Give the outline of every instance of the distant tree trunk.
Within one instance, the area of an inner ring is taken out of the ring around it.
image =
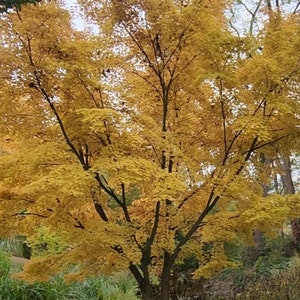
[[[276,193],[279,194],[280,194],[279,184],[277,174],[275,174],[274,179],[274,188]]]
[[[254,263],[259,257],[259,256],[264,254],[265,250],[265,245],[263,232],[259,229],[255,229],[253,235],[253,240],[255,244],[255,245],[252,250],[252,256],[251,258]],[[268,194],[268,186],[265,184],[262,185],[263,191],[263,195],[265,198]]]
[[[264,238],[263,233],[260,229],[255,229],[253,233],[253,240],[255,244],[255,245],[250,252],[250,258],[253,263],[257,260],[260,255],[264,254],[265,246]],[[271,165],[272,161],[265,156],[262,152],[260,155],[260,159],[263,169],[267,168],[270,163]],[[268,184],[262,181],[261,185],[263,193],[263,197],[267,197],[269,192]]]
[[[282,172],[281,176],[281,180],[283,188],[283,191],[285,195],[290,194],[295,194],[295,189],[292,177],[291,163],[289,155],[283,154],[280,159],[280,167]],[[291,225],[292,235],[294,246],[297,252],[299,252],[300,234],[300,219],[298,218],[296,219],[291,220]]]
[[[282,155],[280,161],[281,159],[281,171],[282,169],[281,179],[283,187],[284,194],[295,194],[295,190],[294,185],[292,178],[291,165],[290,159],[288,155]]]
[[[262,231],[258,228],[256,228],[253,232],[253,240],[255,245],[253,247],[249,247],[247,250],[246,254],[248,259],[248,264],[253,265],[261,255],[265,255],[265,244],[264,235]],[[273,163],[273,161],[267,157],[266,157],[264,153],[260,153],[260,157],[259,157],[261,165],[261,169],[263,173],[265,173]],[[269,178],[269,171],[267,174],[268,177],[268,181],[263,180],[261,181],[262,195],[263,197],[267,197],[269,193],[269,188],[268,184]]]

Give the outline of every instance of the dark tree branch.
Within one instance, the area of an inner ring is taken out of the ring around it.
[[[146,243],[147,247],[148,245],[150,248],[153,243],[155,236],[156,235],[159,222],[160,203],[160,201],[159,200],[156,204],[155,213],[155,217],[153,225],[150,236],[148,238]]]
[[[139,73],[139,72],[132,70],[131,72],[135,75],[136,75],[142,79],[147,83],[158,93],[161,98],[162,98],[162,94],[160,90],[147,78]]]
[[[274,144],[275,143],[286,137],[287,136],[281,136],[271,141],[260,144],[255,147],[254,147],[253,151],[255,151],[268,145]]]
[[[28,216],[34,216],[42,218],[48,218],[48,216],[37,213],[25,212],[21,212],[11,215],[14,216],[25,216],[23,217]]]
[[[124,25],[123,25],[126,32],[127,32],[134,43],[139,49],[141,51],[149,65],[149,67],[153,70],[156,75],[160,76],[160,71],[156,69],[151,60],[149,56],[145,50],[140,43],[136,40],[134,36],[128,28]]]
[[[123,205],[126,205],[126,198],[125,191],[125,187],[124,183],[121,184],[122,194],[122,199]]]
[[[73,225],[75,226],[73,227],[79,228],[85,230],[85,229],[84,225],[80,222],[81,221],[77,219],[79,218],[74,217],[70,212],[66,213],[77,223]]]
[[[114,245],[110,247],[117,252],[119,254],[123,254],[124,252],[124,248],[123,250],[122,246],[118,245]]]
[[[126,202],[123,202],[123,197],[121,201],[118,196],[111,187],[109,187],[108,183],[104,176],[99,174],[97,171],[95,174],[95,178],[99,184],[102,189],[111,197],[115,200],[117,204],[121,207],[124,213],[125,218],[127,222],[131,223],[131,219],[128,211]],[[125,194],[125,191],[124,192]]]
[[[300,5],[300,1],[299,0],[293,12],[293,14],[296,14],[298,11],[298,9]]]
[[[136,265],[135,265],[131,262],[130,261],[129,269],[133,275],[136,280],[138,284],[138,286],[142,286],[142,285],[144,281],[144,279],[140,271]]]
[[[101,188],[111,197],[116,201],[119,206],[122,206],[122,203],[118,197],[115,193],[108,185],[107,181],[103,175],[98,175],[100,174],[96,172],[95,175],[95,177]]]
[[[36,82],[33,86],[36,90],[40,92],[44,99],[49,105],[50,108],[53,113],[54,114],[64,138],[71,150],[76,156],[79,160],[84,169],[87,169],[91,166],[88,166],[85,162],[84,157],[79,153],[67,134],[65,127],[61,118],[54,104],[51,99],[51,98],[43,87],[37,66],[35,65],[32,54],[31,44],[31,40],[28,34],[27,35],[27,43],[25,43],[22,37],[17,33],[18,36],[27,54],[29,61],[30,65],[32,66],[34,70],[33,72],[34,78]]]
[[[95,97],[84,80],[83,81],[82,77],[78,71],[75,71],[75,73],[77,76],[79,80],[82,84],[87,93],[90,97],[95,106],[95,107],[99,108],[99,105],[95,98]]]
[[[94,206],[97,212],[103,221],[108,222],[108,218],[105,213],[103,209],[102,205],[96,202],[94,202]]]
[[[74,225],[74,227],[79,228],[85,230],[85,228],[79,220],[75,220],[77,221],[77,224]]]
[[[178,206],[178,210],[193,196],[198,192],[199,192],[200,188],[196,188],[196,189],[183,199]]]
[[[224,150],[225,156],[224,154],[224,159],[228,156],[227,147],[227,131],[226,120],[225,105],[223,97],[223,88],[222,79],[220,79],[219,82],[219,89],[221,105],[222,124],[223,128],[223,134]],[[223,164],[224,162],[225,161],[223,159]]]

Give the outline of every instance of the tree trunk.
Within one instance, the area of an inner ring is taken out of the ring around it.
[[[170,298],[170,270],[164,270],[163,273],[161,280],[160,287],[160,300],[169,300]]]
[[[149,283],[145,283],[145,285],[143,286],[139,286],[141,292],[142,300],[154,300],[153,295],[153,290],[152,286],[149,281]]]
[[[294,219],[292,220],[291,221],[291,228],[292,232],[293,240],[294,245],[297,252],[300,252],[300,246],[299,248],[300,240],[300,220],[298,219]]]
[[[283,191],[285,195],[290,194],[295,194],[295,189],[292,177],[291,164],[291,163],[290,159],[288,155],[282,155],[281,158],[281,165],[280,163],[282,174],[281,173],[281,178],[283,189]],[[294,246],[297,252],[299,252],[300,236],[300,220],[298,217],[297,219],[291,220],[291,227],[292,235]]]
[[[142,266],[142,268],[143,272],[141,272],[139,268],[135,265],[134,264],[130,264],[129,269],[135,278],[138,284],[142,298],[142,300],[154,300],[155,298],[153,297],[154,295],[153,287],[151,283],[150,279],[148,275],[148,266],[146,265]]]
[[[288,155],[282,155],[281,160],[281,171],[282,169],[281,179],[283,187],[284,194],[295,194],[295,190],[294,185],[292,178],[291,164],[290,159]]]
[[[248,256],[248,263],[250,263],[250,265],[254,265],[257,260],[258,260],[259,256],[264,255],[265,249],[265,245],[263,232],[259,229],[255,228],[253,234],[253,240],[255,244],[254,246],[249,248],[247,252]],[[265,198],[268,194],[268,189],[267,185],[263,184],[262,186],[263,190],[263,195]]]
[[[170,254],[166,252],[164,254],[164,261],[161,279],[160,286],[160,300],[169,300],[170,298],[170,277],[171,269],[170,258]]]

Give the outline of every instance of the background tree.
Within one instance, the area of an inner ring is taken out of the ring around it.
[[[298,98],[293,92],[299,79],[299,24],[297,18],[278,15],[268,21],[261,36],[241,38],[231,34],[224,13],[227,1],[196,1],[192,3],[149,1],[83,1],[87,16],[99,26],[98,37],[72,30],[67,12],[52,2],[3,16],[1,26],[1,42],[4,47],[0,55],[2,87],[1,126],[3,139],[1,165],[4,171],[1,175],[1,235],[18,234],[30,236],[42,225],[63,235],[68,246],[63,253],[34,259],[20,276],[29,280],[44,279],[72,264],[79,264],[78,272],[66,274],[66,280],[129,269],[138,283],[143,299],[170,299],[172,270],[192,257],[196,263],[191,270],[195,277],[208,276],[226,266],[233,266],[224,253],[224,243],[230,241],[251,241],[253,229],[259,228],[268,234],[275,233],[290,212],[284,198],[276,194],[263,197],[261,178],[256,170],[261,166],[261,154],[273,151],[275,145],[283,146],[297,136]],[[252,50],[256,44],[263,45],[263,53]]]
[[[287,25],[293,18],[297,18],[297,14],[299,11],[299,1],[257,1],[253,3],[248,1],[236,1],[236,5],[231,8],[232,15],[230,19],[230,23],[233,31],[239,35],[252,35],[259,36],[262,27],[265,23],[260,21],[263,13],[265,3],[267,10],[265,10],[270,26],[273,26],[273,33],[269,35],[272,39],[272,47],[275,47],[272,56],[276,59],[281,59],[285,52],[279,50],[277,45],[280,40],[287,43],[288,33],[283,31],[283,26],[287,29],[293,32],[294,28]],[[295,156],[298,151],[299,147],[297,143],[297,139],[292,138],[285,141],[283,145],[277,145],[269,155],[268,160],[275,160],[275,173],[278,172],[282,182],[281,191],[278,187],[278,179],[276,174],[274,177],[274,172],[269,172],[269,178],[264,182],[268,185],[272,185],[272,175],[276,181],[274,184],[276,193],[294,194],[295,190],[292,176],[291,165],[291,156]],[[290,115],[294,116],[286,122],[289,123],[294,119],[293,127],[297,126],[298,119],[296,115],[300,101],[294,95],[299,89],[298,82],[293,80],[287,80],[288,89],[286,91],[280,90],[280,93],[283,92],[281,102],[285,103],[292,100],[294,108]],[[249,18],[249,26],[243,26],[248,23],[244,21],[242,27],[236,18],[242,9]],[[291,221],[293,230],[293,241],[299,240],[298,233],[299,221],[295,219]],[[263,46],[257,44],[257,51],[263,51]],[[291,16],[285,20],[283,16],[289,15]]]

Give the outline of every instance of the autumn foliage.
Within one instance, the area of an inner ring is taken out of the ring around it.
[[[76,272],[66,273],[66,280],[79,279],[100,274],[129,269],[137,281],[144,299],[154,299],[154,293],[163,300],[170,297],[170,278],[175,267],[184,263],[185,259],[193,257],[198,264],[192,271],[195,278],[208,276],[227,266],[233,266],[224,253],[224,242],[251,243],[253,230],[259,228],[267,234],[276,234],[285,219],[297,215],[300,205],[294,206],[297,196],[286,198],[274,193],[264,198],[263,189],[274,170],[265,160],[281,152],[296,151],[299,134],[299,65],[300,27],[298,15],[283,16],[278,12],[274,12],[259,35],[237,36],[230,29],[224,12],[230,1],[143,1],[86,1],[82,4],[87,17],[99,28],[97,34],[76,31],[72,26],[69,13],[54,1],[41,3],[1,16],[1,92],[0,123],[1,133],[1,205],[0,210],[1,236],[23,235],[33,239],[42,225],[62,236],[67,247],[60,253],[33,259],[20,276],[30,281],[41,280],[77,264]]]

